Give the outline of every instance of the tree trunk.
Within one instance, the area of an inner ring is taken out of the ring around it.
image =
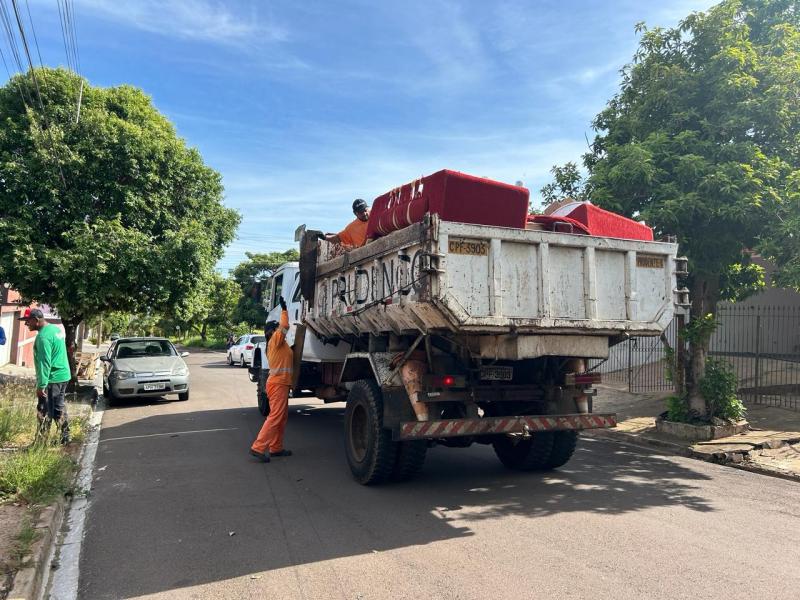
[[[71,380],[75,383],[77,380],[76,375],[77,371],[75,353],[77,349],[76,338],[76,332],[79,325],[83,320],[83,316],[74,316],[70,318],[66,318],[62,317],[62,322],[65,332],[65,339],[71,375]]]
[[[689,359],[687,367],[686,389],[688,394],[689,408],[703,417],[708,417],[708,407],[705,399],[701,393],[699,384],[705,375],[705,367],[711,334],[691,339],[689,346]],[[719,275],[699,275],[694,278],[690,291],[692,301],[691,312],[691,320],[703,318],[707,314],[716,315],[716,306],[719,295]]]
[[[201,332],[200,331],[201,338],[203,342],[206,342],[207,336],[207,322],[204,321],[202,325]]]

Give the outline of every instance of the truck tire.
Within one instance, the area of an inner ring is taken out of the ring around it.
[[[546,464],[545,468],[552,469],[562,466],[568,462],[574,453],[579,435],[578,431],[558,431],[553,433],[554,440],[552,450]]]
[[[397,444],[391,440],[391,432],[383,427],[383,397],[380,389],[373,380],[357,380],[349,392],[345,413],[345,451],[348,464],[355,479],[363,485],[371,485],[385,482],[392,474],[396,461]]]
[[[503,465],[510,469],[526,471],[541,470],[549,468],[548,464],[552,452],[554,440],[553,432],[541,432],[533,434],[526,439],[519,436],[500,436],[493,443],[494,450]]]
[[[417,441],[406,441],[397,443],[396,460],[392,471],[391,478],[394,481],[405,481],[411,479],[421,471],[425,461],[428,445],[426,440],[419,440]]]
[[[258,374],[257,385],[257,399],[259,412],[265,417],[269,414],[270,410],[269,401],[266,390],[266,385],[269,373],[269,370],[265,369],[260,369]]]

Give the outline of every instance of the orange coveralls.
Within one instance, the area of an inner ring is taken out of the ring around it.
[[[283,450],[283,438],[288,415],[288,399],[293,377],[293,351],[286,341],[286,336],[289,328],[288,311],[282,310],[280,318],[279,327],[273,333],[268,343],[267,356],[270,371],[266,388],[270,408],[270,412],[251,448],[257,453],[276,452]]]
[[[357,248],[363,246],[366,242],[368,221],[362,221],[357,218],[350,223],[338,235],[341,244],[346,247]]]

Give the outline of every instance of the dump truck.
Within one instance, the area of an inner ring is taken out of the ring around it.
[[[411,478],[422,469],[428,449],[435,445],[466,447],[475,444],[490,444],[502,465],[527,472],[564,466],[574,453],[580,430],[615,427],[615,415],[594,412],[592,400],[601,374],[588,368],[590,359],[607,359],[610,347],[629,336],[659,336],[689,298],[677,279],[686,273],[686,260],[677,256],[677,243],[580,235],[570,231],[522,228],[448,221],[442,215],[428,212],[420,220],[385,234],[362,247],[343,252],[324,240],[320,232],[299,228],[301,260],[279,271],[268,296],[270,318],[277,318],[279,294],[288,298],[296,352],[294,395],[313,395],[327,402],[345,401],[344,446],[347,462],[355,479],[364,485]],[[264,385],[268,371],[263,346],[253,360],[258,377],[260,406],[268,405]]]

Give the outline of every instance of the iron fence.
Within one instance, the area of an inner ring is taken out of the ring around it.
[[[719,304],[717,312],[718,327],[710,339],[709,355],[727,361],[737,374],[739,396],[745,402],[771,405],[800,410],[800,307],[786,306],[746,306],[731,304]],[[668,375],[670,356],[664,341],[672,348],[677,348],[677,319],[669,326],[662,337],[632,337],[612,347],[607,360],[590,362],[590,368],[602,372],[604,381],[624,385],[631,392],[669,391],[673,389],[673,383]]]
[[[747,402],[785,407],[800,411],[800,308],[792,306],[752,306],[720,305],[716,316],[719,324],[710,341],[709,355],[723,359],[730,363],[737,375],[740,398]]]

